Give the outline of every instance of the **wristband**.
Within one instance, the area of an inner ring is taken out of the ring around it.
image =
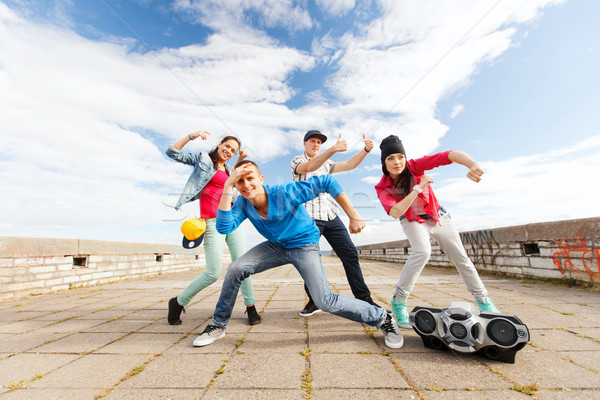
[[[420,194],[423,191],[419,185],[415,185],[413,188],[413,190],[414,190]]]
[[[196,138],[192,135],[194,134],[189,134],[188,136],[190,140],[194,140]]]
[[[366,147],[365,145],[364,151],[367,153],[371,152],[370,151],[366,149]]]

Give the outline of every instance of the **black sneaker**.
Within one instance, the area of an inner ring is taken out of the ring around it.
[[[303,317],[307,317],[311,316],[316,313],[321,311],[314,303],[312,299],[309,299],[309,301],[304,308],[299,314],[299,316]]]
[[[183,323],[180,317],[182,310],[185,314],[185,308],[179,304],[176,296],[175,298],[170,299],[168,304],[169,308],[167,321],[171,325],[179,325]]]
[[[260,323],[261,322],[261,318],[259,314],[258,314],[254,305],[250,305],[252,306],[247,306],[246,309],[245,313],[247,313],[249,326],[250,325],[256,325]]]
[[[403,338],[399,328],[397,324],[396,320],[390,312],[386,312],[386,316],[384,322],[380,328],[384,335],[386,347],[397,349],[403,347]]]
[[[381,308],[384,308],[374,302],[370,295],[365,297],[364,298],[360,298],[360,300],[362,300],[374,306]]]

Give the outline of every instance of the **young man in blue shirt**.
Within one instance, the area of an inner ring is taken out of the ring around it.
[[[232,312],[241,282],[252,274],[290,263],[298,270],[310,292],[315,303],[320,309],[354,321],[365,323],[383,330],[386,346],[399,349],[403,344],[403,339],[394,317],[384,309],[350,296],[340,295],[331,292],[320,257],[319,243],[320,231],[302,204],[316,197],[321,193],[330,193],[350,218],[349,228],[351,233],[359,233],[365,225],[335,178],[327,175],[313,177],[305,181],[263,186],[264,178],[256,164],[245,159],[234,168],[226,182],[219,206],[216,225],[217,231],[223,234],[234,230],[247,218],[267,240],[248,251],[228,267],[218,302],[211,322],[193,342],[193,346],[206,346],[223,337]],[[234,185],[241,195],[232,207],[231,202]]]

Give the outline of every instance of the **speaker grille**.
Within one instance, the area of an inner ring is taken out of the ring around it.
[[[449,328],[451,334],[456,338],[461,340],[466,338],[468,333],[468,331],[464,324],[458,323],[452,323]]]
[[[436,328],[436,318],[429,312],[422,310],[415,313],[415,325],[417,329],[421,332],[425,334],[430,334],[434,332]]]
[[[491,321],[490,322],[487,327],[487,333],[490,339],[499,344],[503,346],[509,346],[513,345],[517,342],[518,338],[517,331],[514,325],[504,319],[498,318]]]

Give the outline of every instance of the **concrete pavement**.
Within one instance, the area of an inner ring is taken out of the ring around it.
[[[241,296],[238,301],[225,338],[203,348],[192,348],[192,341],[209,321],[219,294],[221,281],[201,292],[187,308],[182,325],[170,326],[166,321],[168,299],[178,294],[199,271],[167,274],[151,278],[73,290],[0,303],[0,400],[17,399],[429,399],[600,399],[600,294],[589,290],[545,285],[487,276],[481,276],[500,312],[516,315],[529,327],[531,342],[517,354],[515,365],[493,361],[480,356],[427,349],[414,331],[404,330],[405,347],[394,351],[384,346],[382,332],[323,312],[305,319],[297,316],[305,302],[304,288],[298,273],[288,265],[253,277],[258,310],[262,312],[262,324],[248,327]],[[409,301],[409,310],[418,305],[446,307],[454,300],[472,300],[455,270],[425,268]],[[401,265],[367,260],[360,262],[375,301],[387,307],[401,269]],[[341,264],[336,257],[324,257],[325,268],[333,289],[345,294],[350,293]]]

